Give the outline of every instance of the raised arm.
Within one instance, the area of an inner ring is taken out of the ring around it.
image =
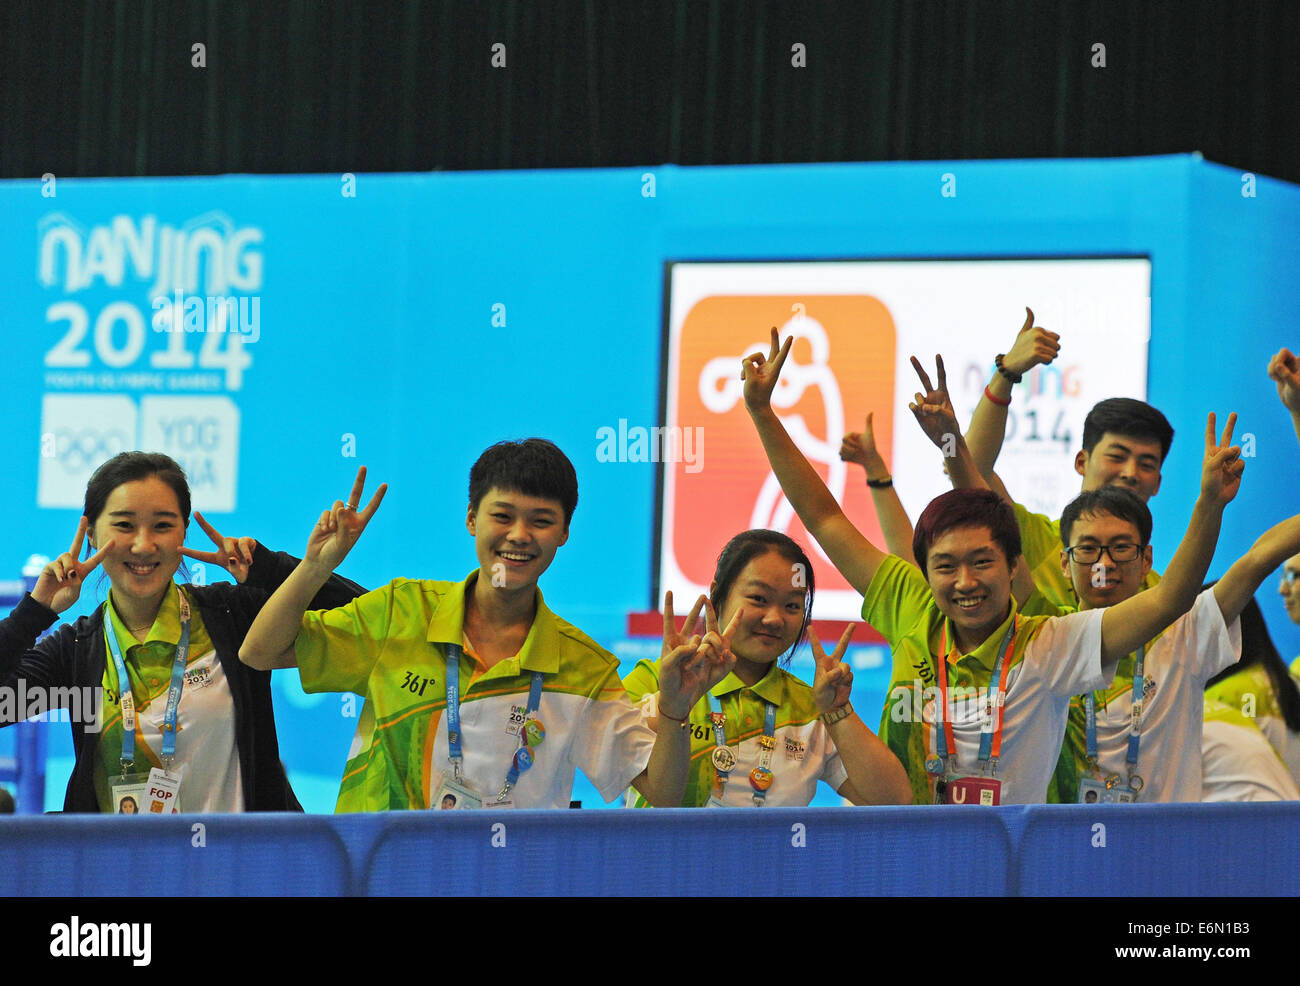
[[[954,489],[992,489],[1010,504],[1010,499],[999,477],[992,472],[988,481],[980,474],[959,428],[949,394],[942,357],[936,354],[937,387],[932,385],[927,373],[915,356],[910,359],[925,390],[924,394],[918,392],[909,406],[923,432],[945,456],[946,470]],[[1021,556],[1012,580],[1012,593],[1018,605],[1023,606],[1034,592],[1035,586],[1033,575]]]
[[[771,406],[771,397],[793,341],[791,336],[781,346],[777,329],[772,328],[770,354],[754,353],[741,360],[745,404],[762,442],[769,461],[783,491],[806,528],[818,542],[836,568],[859,593],[865,593],[886,554],[864,537],[849,520],[820,477],[796,446]]]
[[[1197,499],[1187,531],[1158,585],[1105,609],[1102,619],[1102,664],[1112,664],[1152,638],[1191,608],[1203,582],[1217,544],[1224,507],[1237,495],[1244,466],[1240,448],[1230,444],[1237,414],[1230,414],[1221,440],[1215,441],[1216,421],[1212,412],[1208,417],[1200,495]]]
[[[992,473],[1003,443],[1014,378],[1020,378],[1035,366],[1050,364],[1059,352],[1059,335],[1035,325],[1032,309],[1026,308],[1026,319],[1011,349],[1002,359],[1002,370],[994,373],[973,414],[968,432],[968,441],[976,467],[986,478]]]
[[[301,561],[288,553],[273,551],[249,536],[236,538],[222,535],[196,510],[193,515],[198,524],[216,547],[216,551],[198,550],[183,546],[180,551],[187,557],[203,563],[215,564],[224,568],[242,585],[263,590],[269,595],[279,588]],[[335,608],[366,592],[363,587],[334,573],[309,603],[308,608],[312,610]]]
[[[1300,441],[1300,360],[1285,347],[1269,361],[1268,376],[1275,381],[1280,399],[1290,413],[1295,433]]]
[[[312,531],[303,559],[262,608],[247,633],[239,652],[240,661],[260,671],[297,666],[294,644],[304,615],[310,604],[354,545],[382,501],[387,489],[386,484],[381,485],[366,508],[358,513],[357,507],[364,488],[366,470],[364,466],[359,469],[348,504],[336,501],[331,509],[324,511]]]
[[[837,792],[856,805],[911,804],[913,797],[907,772],[897,757],[866,725],[849,703],[853,678],[852,671],[842,659],[855,627],[850,625],[845,631],[832,654],[826,655],[814,631],[809,630],[809,638],[815,662],[813,696],[823,720],[830,719],[827,728],[848,776]]]
[[[1233,564],[1215,585],[1213,590],[1225,622],[1229,624],[1238,617],[1265,579],[1288,558],[1300,552],[1300,514],[1276,524],[1259,537],[1249,550]]]
[[[863,433],[849,433],[844,436],[839,453],[842,460],[855,463],[863,467],[867,484],[889,552],[915,565],[912,551],[913,527],[893,485],[892,477],[875,444],[872,413],[868,413]]]

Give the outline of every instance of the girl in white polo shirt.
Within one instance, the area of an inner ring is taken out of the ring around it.
[[[903,765],[865,725],[849,703],[853,672],[841,660],[853,629],[849,628],[829,656],[809,629],[814,589],[813,567],[805,552],[788,536],[771,530],[750,530],[731,538],[719,557],[708,600],[700,596],[680,631],[675,626],[670,592],[665,601],[665,653],[684,642],[703,608],[707,616],[705,641],[732,651],[736,667],[695,705],[686,721],[673,721],[657,708],[658,661],[641,661],[624,680],[625,689],[659,728],[683,728],[691,732],[690,769],[682,806],[798,806],[810,803],[820,779],[854,804],[910,804],[911,794]],[[804,638],[809,637],[817,667],[811,687],[783,668]],[[629,801],[641,806],[645,802],[633,788]]]

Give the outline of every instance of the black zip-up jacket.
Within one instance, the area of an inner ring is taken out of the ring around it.
[[[244,584],[186,585],[187,594],[197,606],[230,688],[245,808],[250,811],[302,811],[280,761],[271,691],[271,673],[253,669],[241,663],[237,653],[251,624],[266,601],[300,561],[287,553],[270,551],[259,543]],[[0,624],[0,686],[14,688],[22,678],[29,694],[35,688],[101,687],[107,661],[102,606],[36,643],[37,637],[59,619],[56,613],[34,600],[29,592]],[[75,764],[65,795],[64,812],[99,812],[93,776],[94,749],[100,734],[86,731],[82,722],[72,721]],[[340,607],[367,590],[335,574],[311,601],[309,610]]]

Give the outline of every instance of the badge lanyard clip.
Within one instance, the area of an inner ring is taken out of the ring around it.
[[[1018,616],[1013,618],[1003,638],[990,678],[990,692],[987,696],[985,723],[981,729],[979,759],[982,775],[995,776],[999,757],[1002,735],[1004,697],[1010,666],[1005,659],[1013,644],[1018,624]],[[957,746],[948,708],[947,646],[945,621],[941,637],[941,655],[938,662],[938,679],[940,694],[938,709],[939,719],[936,725],[936,751],[941,762],[943,775],[949,774],[957,759]],[[996,724],[990,729],[987,724],[991,718]]]
[[[532,675],[525,721],[519,731],[519,744],[515,751],[502,788],[496,799],[497,803],[505,801],[521,774],[533,765],[535,754],[529,743],[529,735],[536,735],[535,744],[540,743],[546,731],[539,721],[530,732],[529,725],[539,708],[544,679],[542,672],[536,670]],[[449,758],[452,765],[456,782],[461,783],[463,763],[463,738],[460,721],[459,680],[462,649],[458,644],[447,643],[446,648],[446,700]]]
[[[775,704],[765,701],[764,728],[762,736],[759,740],[760,749],[759,764],[750,773],[749,778],[755,806],[763,806],[767,792],[774,780],[771,764],[775,747],[774,740],[776,708]],[[724,728],[726,718],[721,709],[720,700],[709,691],[710,714],[715,740],[715,748],[711,758],[717,775],[717,797],[720,801],[731,772],[738,762],[738,756],[731,751],[727,744]]]
[[[164,719],[161,726],[162,738],[161,760],[164,770],[170,771],[175,758],[178,709],[183,690],[190,635],[191,617],[189,605],[184,593],[178,588],[179,605],[181,622],[181,636],[175,650]],[[118,680],[119,700],[123,718],[123,740],[121,758],[122,778],[135,765],[135,742],[136,716],[133,691],[117,637],[106,609],[105,615],[106,637]]]
[[[1133,675],[1129,739],[1126,758],[1128,786],[1136,792],[1141,790],[1144,782],[1136,772],[1140,747],[1143,706],[1145,644],[1137,649]],[[1099,760],[1094,692],[1085,696],[1086,726],[1086,757],[1096,776],[1101,777],[1101,766]],[[1118,786],[1121,780],[1118,774],[1112,773],[1103,780],[1108,789]]]

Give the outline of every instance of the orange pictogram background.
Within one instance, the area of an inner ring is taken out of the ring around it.
[[[862,432],[867,413],[872,411],[877,446],[888,466],[892,458],[896,334],[892,315],[877,298],[862,295],[782,296],[716,296],[702,299],[691,308],[682,324],[667,424],[702,429],[703,467],[691,472],[687,461],[669,465],[672,480],[665,485],[665,514],[672,519],[670,549],[682,574],[696,585],[708,585],[721,547],[733,535],[748,528],[770,467],[740,395],[740,357],[760,344],[766,354],[771,325],[782,329],[782,339],[792,331],[818,337],[827,368],[819,381],[809,373],[819,361],[814,338],[796,338],[772,404],[794,436],[789,419],[800,415],[812,436],[825,443],[836,462],[843,432]],[[886,547],[860,466],[848,463],[840,501],[850,519],[875,545]],[[785,530],[811,553],[819,589],[850,589],[846,582],[814,549],[813,541],[796,516]],[[827,434],[835,398],[827,399],[826,380],[839,391],[844,426],[837,433]],[[782,394],[793,395],[802,380],[806,385],[794,405],[781,405]],[[701,377],[714,395],[710,403],[725,410],[713,410],[701,397]],[[830,465],[808,457],[824,481],[828,478]]]

